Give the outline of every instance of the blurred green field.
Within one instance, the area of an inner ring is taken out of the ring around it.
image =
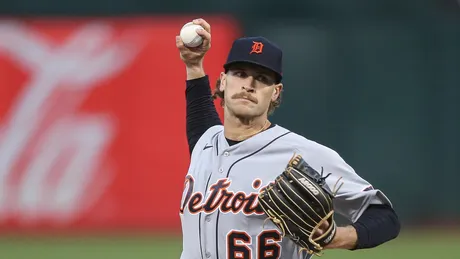
[[[181,242],[177,237],[141,235],[98,237],[94,236],[62,237],[42,236],[30,237],[16,236],[0,237],[0,259],[106,259],[150,259],[155,258],[168,259],[179,258],[181,247]],[[444,232],[422,231],[402,232],[398,239],[374,249],[357,251],[330,250],[320,258],[337,259],[406,259],[412,258],[421,259],[451,259],[460,258],[460,233],[455,231]]]

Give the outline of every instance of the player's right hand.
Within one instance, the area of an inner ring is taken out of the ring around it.
[[[211,26],[203,19],[200,18],[193,20],[193,23],[200,25],[205,29],[196,31],[203,38],[203,42],[200,46],[192,48],[185,46],[180,37],[181,36],[176,36],[176,45],[180,52],[180,56],[183,61],[186,65],[188,67],[201,66],[204,56],[211,46]]]

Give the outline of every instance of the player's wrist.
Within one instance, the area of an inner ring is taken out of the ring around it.
[[[357,241],[357,234],[356,229],[352,226],[348,226],[344,227],[337,227],[336,233],[331,243],[330,243],[324,248],[329,249],[348,249],[350,250],[356,247]]]
[[[203,77],[205,76],[205,72],[203,66],[200,61],[200,63],[196,64],[190,64],[186,65],[186,68],[187,80],[191,80]]]

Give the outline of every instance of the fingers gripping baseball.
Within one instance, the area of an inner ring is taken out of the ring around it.
[[[176,35],[176,46],[180,52],[180,56],[184,63],[189,66],[200,65],[205,55],[211,46],[211,26],[203,19],[197,19],[193,20],[193,24],[201,26],[201,28],[196,28],[196,34],[200,36],[202,40],[201,44],[195,47],[191,47],[186,45],[180,35]]]
[[[211,37],[211,28],[210,24],[203,19],[197,19],[192,22],[195,24],[202,26],[204,30],[197,30],[197,33],[201,36],[203,37],[203,45],[208,45],[206,46],[210,47]]]

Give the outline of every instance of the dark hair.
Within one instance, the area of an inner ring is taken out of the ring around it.
[[[220,78],[218,78],[216,83],[214,91],[212,96],[214,100],[218,98],[220,98],[220,105],[223,106],[224,106],[224,91],[221,91],[220,88],[221,81]],[[281,91],[278,97],[275,101],[271,101],[268,111],[268,115],[271,115],[274,111],[275,109],[279,107],[281,103],[281,99],[282,91]]]

